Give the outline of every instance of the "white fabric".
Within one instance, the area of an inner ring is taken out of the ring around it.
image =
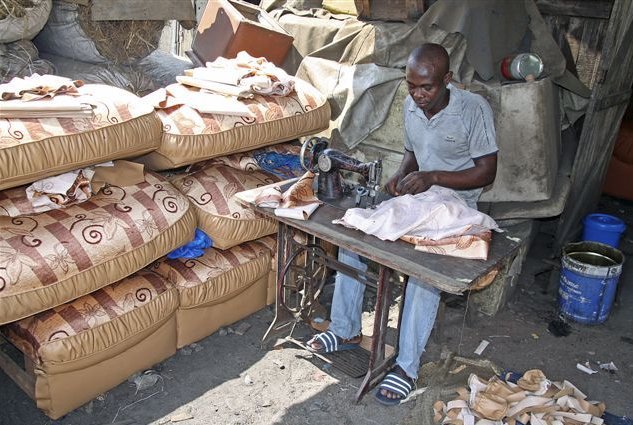
[[[414,195],[406,195],[395,197],[381,203],[374,209],[368,209],[356,208],[348,209],[342,218],[332,222],[356,229],[375,236],[383,240],[394,241],[405,235],[421,237],[433,240],[437,240],[453,236],[480,233],[486,230],[499,230],[496,222],[488,216],[470,207],[453,190],[437,186],[433,186],[425,192]]]

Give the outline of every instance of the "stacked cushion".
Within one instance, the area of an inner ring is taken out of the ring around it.
[[[144,183],[126,187],[108,186],[84,203],[31,216],[32,208],[22,187],[0,192],[0,324],[15,321],[62,304],[117,281],[131,274],[172,250],[192,239],[195,226],[195,215],[187,199],[162,177],[146,172]]]
[[[153,265],[151,269],[162,276],[178,289],[180,304],[177,314],[178,320],[178,347],[184,346],[208,336],[222,326],[228,325],[245,317],[264,307],[269,299],[269,287],[274,287],[274,274],[271,267],[276,244],[274,236],[267,236],[257,240],[243,243],[227,250],[211,249],[207,250],[204,256],[194,259],[164,260]]]
[[[154,170],[172,169],[207,159],[238,152],[243,152],[316,133],[329,127],[330,107],[325,97],[317,90],[306,82],[297,79],[294,93],[285,97],[262,96],[257,95],[252,99],[243,100],[255,118],[210,114],[202,114],[185,105],[177,106],[156,111],[163,125],[162,141],[159,148],[138,160]]]
[[[32,182],[39,179],[110,160],[141,155],[157,148],[160,143],[161,133],[161,124],[152,107],[139,102],[138,97],[122,89],[101,85],[86,85],[78,89],[80,94],[88,96],[87,100],[95,106],[93,118],[0,119],[0,190]]]
[[[235,193],[271,184],[280,180],[276,176],[260,171],[244,171],[223,165],[211,165],[189,176],[177,178],[172,184],[191,200],[197,215],[198,227],[206,233],[213,241],[213,246],[220,249],[227,249],[244,242],[253,240],[276,232],[277,226],[275,221],[258,214],[253,210],[241,204],[233,197]]]
[[[178,304],[178,293],[174,287],[158,275],[148,270],[142,270],[125,279],[68,303],[2,327],[2,333],[31,361],[35,374],[35,397],[39,408],[52,418],[56,419],[123,381],[131,374],[157,363],[174,354],[176,350],[176,321],[175,314]]]

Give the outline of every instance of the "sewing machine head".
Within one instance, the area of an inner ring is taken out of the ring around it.
[[[354,206],[361,206],[362,200],[367,197],[366,207],[375,207],[380,187],[380,181],[382,170],[381,160],[364,163],[335,149],[328,148],[329,143],[326,138],[314,137],[305,142],[301,148],[300,159],[303,168],[318,174],[317,185],[317,197],[321,200],[335,205],[340,203],[332,203],[348,196],[354,197]],[[341,176],[341,169],[362,175],[365,184],[360,184],[355,187],[351,187],[344,182]]]

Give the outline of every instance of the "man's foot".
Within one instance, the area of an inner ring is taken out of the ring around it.
[[[332,353],[330,352],[349,350],[358,348],[362,338],[362,334],[350,339],[345,339],[337,336],[331,331],[329,330],[315,335],[306,343],[306,347],[311,351],[317,353]]]
[[[396,365],[396,367],[388,374],[385,377],[379,386],[375,394],[376,399],[381,403],[387,405],[397,405],[407,398],[415,385],[415,381],[407,375],[401,367]]]

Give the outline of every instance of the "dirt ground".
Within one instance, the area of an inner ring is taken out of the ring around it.
[[[369,393],[358,405],[352,400],[361,380],[351,378],[300,349],[289,346],[280,350],[267,351],[260,348],[260,340],[273,316],[269,307],[178,352],[175,356],[154,367],[141,378],[131,379],[57,421],[50,420],[36,408],[34,404],[4,373],[0,372],[0,424],[61,424],[65,425],[138,424],[254,424],[382,424],[417,423],[422,413],[416,399],[397,407],[385,407],[377,403]],[[457,302],[447,308],[444,338],[440,344],[431,339],[422,362],[439,361],[442,348],[468,357],[488,359],[501,368],[517,371],[539,368],[552,380],[568,379],[594,400],[604,401],[610,413],[633,417],[633,295],[633,264],[628,260],[619,282],[621,290],[610,317],[605,324],[594,326],[572,324],[570,336],[556,337],[547,331],[548,322],[556,317],[556,294],[544,293],[551,269],[541,260],[548,252],[555,223],[544,223],[528,255],[515,296],[494,318],[477,314],[471,322],[465,321],[465,302]],[[621,247],[627,257],[633,255],[633,204],[605,198],[600,210],[615,214],[627,221],[628,229]],[[586,363],[598,370],[597,363],[614,362],[618,370],[614,372],[601,370],[591,376],[576,369],[577,363]],[[483,338],[491,342],[480,357],[472,353]]]

